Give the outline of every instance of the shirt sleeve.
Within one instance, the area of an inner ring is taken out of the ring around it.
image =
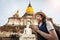
[[[49,31],[53,29],[54,29],[54,28],[51,22],[49,21],[45,22],[47,23],[47,30]]]

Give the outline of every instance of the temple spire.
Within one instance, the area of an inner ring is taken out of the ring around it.
[[[12,16],[16,17],[19,17],[19,11],[17,10],[15,14]]]
[[[29,4],[26,10],[26,13],[31,14],[35,13],[34,12],[34,9],[32,8],[30,0],[29,0]]]
[[[29,1],[29,6],[27,7],[32,7],[31,4],[30,0]]]
[[[19,11],[17,9],[16,15],[19,15]]]

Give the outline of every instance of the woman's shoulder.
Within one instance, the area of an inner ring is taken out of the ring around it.
[[[48,31],[52,30],[53,29],[54,29],[53,25],[50,21],[46,21]]]
[[[46,20],[46,23],[52,23],[50,21]]]

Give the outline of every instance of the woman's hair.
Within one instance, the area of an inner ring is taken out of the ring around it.
[[[46,20],[46,15],[42,12],[37,12],[35,15],[36,18],[36,15],[40,15],[42,18],[42,22]]]

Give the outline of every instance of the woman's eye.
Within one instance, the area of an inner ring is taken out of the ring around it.
[[[39,17],[38,15],[37,17]]]

